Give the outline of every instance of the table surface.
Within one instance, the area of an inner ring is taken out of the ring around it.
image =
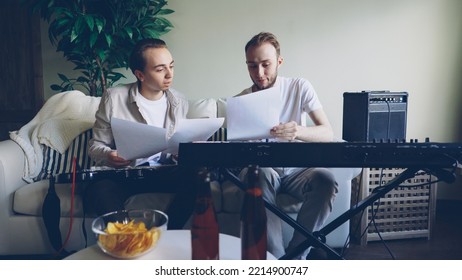
[[[134,259],[149,260],[191,260],[191,235],[190,230],[166,230],[163,234],[155,248],[151,252]],[[241,245],[240,238],[220,233],[219,238],[219,255],[221,260],[237,260],[241,259]],[[95,244],[94,245],[79,251],[65,258],[65,260],[110,260],[114,258],[106,254]],[[267,259],[276,259],[273,255],[268,252],[267,255]]]

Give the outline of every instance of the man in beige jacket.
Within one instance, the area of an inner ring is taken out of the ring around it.
[[[160,153],[131,161],[123,158],[118,155],[111,127],[111,117],[150,125],[165,128],[169,137],[173,134],[178,120],[186,117],[188,109],[188,102],[181,94],[170,88],[174,74],[174,61],[164,41],[157,39],[144,39],[137,43],[130,57],[130,68],[137,79],[135,83],[111,88],[103,94],[96,116],[96,120],[93,129],[93,138],[90,142],[89,156],[100,166],[106,166],[120,169],[135,166],[152,166],[151,176],[142,180],[130,178],[121,182],[116,178],[110,178],[92,183],[86,188],[85,201],[85,207],[99,215],[110,212],[123,209],[125,201],[131,196],[135,194],[151,192],[171,192],[176,194],[167,211],[169,218],[168,228],[173,229],[182,228],[192,212],[195,195],[195,187],[191,184],[194,173],[190,170],[186,170],[175,164],[174,155]]]

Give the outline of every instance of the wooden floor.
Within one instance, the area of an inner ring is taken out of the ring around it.
[[[364,246],[351,244],[344,255],[345,260],[390,260],[394,259],[401,260],[462,260],[462,201],[443,201],[437,200],[436,219],[430,240],[426,238],[395,240],[385,241],[386,247],[382,241],[369,242]],[[387,249],[386,245],[390,249],[390,253]]]

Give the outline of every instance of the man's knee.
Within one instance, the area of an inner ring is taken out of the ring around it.
[[[312,170],[312,171],[308,179],[305,191],[315,191],[319,193],[323,193],[327,196],[334,196],[338,191],[338,185],[332,172],[327,169],[323,168],[316,168]]]

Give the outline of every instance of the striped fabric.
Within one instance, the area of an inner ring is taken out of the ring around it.
[[[227,132],[226,128],[221,127],[221,128],[214,133],[208,140],[209,141],[227,141]]]
[[[77,170],[89,169],[93,164],[88,155],[88,143],[92,136],[92,129],[89,129],[77,136],[63,155],[47,146],[44,146],[43,151],[43,164],[42,169],[38,176],[33,180],[38,181],[48,179],[52,175],[72,172],[72,165],[73,157],[76,156]]]

